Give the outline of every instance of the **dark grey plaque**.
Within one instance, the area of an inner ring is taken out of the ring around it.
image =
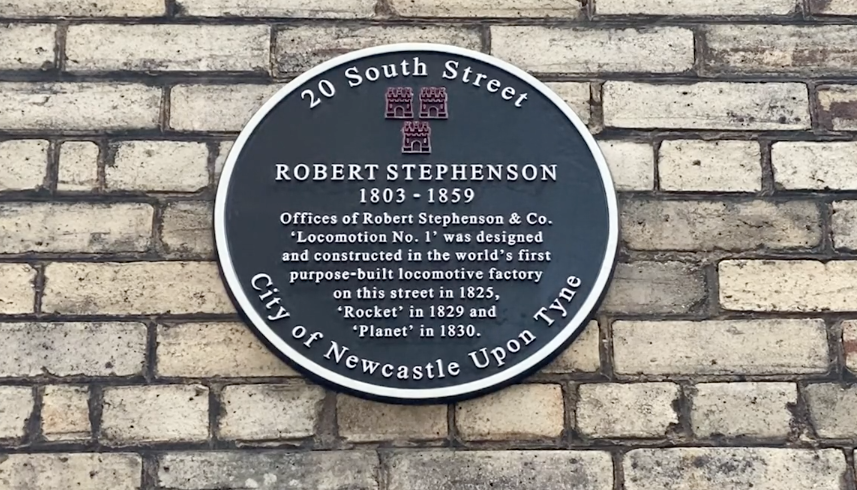
[[[373,48],[344,55],[312,69],[284,87],[251,119],[230,152],[219,184],[215,209],[215,235],[222,272],[239,309],[269,346],[309,377],[360,396],[396,402],[419,403],[459,400],[495,390],[530,373],[560,353],[585,324],[606,289],[614,264],[618,232],[615,194],[609,172],[593,138],[567,105],[543,84],[517,68],[484,54],[442,45],[406,44]]]

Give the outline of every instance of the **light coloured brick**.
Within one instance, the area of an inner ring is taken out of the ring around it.
[[[654,187],[654,154],[651,144],[625,141],[602,141],[598,143],[610,170],[617,191],[651,191]]]
[[[106,167],[106,186],[108,190],[164,191],[195,192],[207,186],[209,181],[208,168],[208,150],[204,143],[164,141],[132,141],[121,143],[117,149],[114,162]]]
[[[34,400],[31,387],[27,387],[0,386],[0,440],[7,439],[21,440],[25,435],[28,422],[33,410],[33,406]],[[2,481],[2,473],[0,473],[0,481]]]
[[[535,451],[508,450],[504,451],[464,451],[435,450],[431,451],[407,451],[393,452],[389,458],[389,490],[488,490],[492,489],[503,490],[609,490],[613,488],[613,467],[609,453],[600,451],[539,450]]]
[[[154,210],[151,205],[139,203],[92,204],[83,203],[36,202],[32,203],[0,203],[0,253],[38,253],[42,252],[61,253],[70,252],[93,253],[110,253],[144,251],[150,246]]]
[[[857,320],[847,320],[842,322],[842,341],[846,364],[847,368],[853,372],[857,372]]]
[[[162,224],[161,235],[166,255],[172,258],[212,258],[214,254],[213,231],[213,204],[209,202],[193,202],[182,201],[169,203],[164,210]]]
[[[712,141],[672,140],[663,142],[661,146],[658,165],[661,189],[668,191],[737,192],[756,192],[761,190],[762,169],[761,164],[761,150],[758,142],[750,141]]]
[[[215,264],[199,262],[69,263],[50,263],[45,267],[46,280],[42,311],[54,313],[85,315],[134,315],[209,313],[213,314],[234,312]]]
[[[325,394],[324,390],[320,387],[296,380],[287,384],[275,385],[238,385],[224,387],[221,396],[221,416],[219,420],[219,438],[229,440],[267,440],[304,438],[315,434]]]
[[[854,155],[857,150],[857,142],[782,142],[773,144],[772,153],[772,163],[776,185],[783,189],[848,190],[857,189],[857,168],[853,164]]]
[[[853,417],[857,407],[857,386],[842,386],[834,384],[813,384],[804,388],[812,424],[819,438],[857,438],[857,420]]]
[[[791,383],[713,383],[696,385],[691,405],[691,422],[694,434],[702,438],[722,436],[731,437],[783,438],[789,436],[792,417],[790,407],[797,404],[797,387]]]
[[[38,140],[13,140],[0,143],[0,191],[7,190],[29,190],[44,187],[47,171],[47,154],[49,146],[48,141]],[[2,113],[0,113],[0,119],[2,119]]]
[[[772,25],[738,25],[718,24],[704,27],[704,37],[706,46],[703,57],[703,70],[713,73],[778,73],[813,76],[844,74],[853,74],[857,65],[857,55],[851,47],[857,34],[857,26],[834,25],[798,26]]]
[[[215,161],[214,170],[214,181],[216,185],[219,183],[220,177],[223,169],[225,165],[233,145],[233,141],[229,141],[220,143],[217,157]]]
[[[676,250],[689,251],[732,250],[810,248],[820,244],[822,235],[820,212],[816,203],[809,201],[770,202],[757,200],[748,202],[633,200],[623,202],[621,217],[622,238],[628,248],[639,250]]]
[[[600,371],[600,359],[599,348],[600,344],[599,333],[599,327],[597,321],[591,321],[584,329],[582,333],[552,362],[542,369],[542,373],[565,373],[584,372],[588,373]]]
[[[850,131],[857,130],[857,85],[823,85],[817,88],[817,92],[819,103],[819,122],[821,126],[829,130],[844,131]]]
[[[618,374],[680,375],[685,374],[712,375],[758,375],[823,373],[827,371],[829,362],[826,330],[823,320],[771,319],[765,320],[655,321],[618,321],[614,323],[614,367]]]
[[[548,82],[544,84],[564,100],[566,103],[581,120],[584,124],[588,124],[590,120],[590,102],[591,96],[589,83],[581,82]]]
[[[145,386],[109,387],[104,389],[103,398],[102,424],[99,439],[108,446],[122,446],[143,443],[154,443],[204,441],[208,438],[208,389],[200,385],[167,385],[165,386]]]
[[[481,47],[481,37],[478,28],[430,26],[307,26],[283,27],[277,34],[275,66],[280,73],[294,73],[303,72],[338,55],[363,48],[392,43],[417,42],[447,44],[478,51]]]
[[[713,490],[736,489],[777,490],[838,489],[845,477],[846,463],[843,452],[835,449],[814,450],[770,448],[745,448],[697,448],[641,449],[630,451],[623,459],[626,490]]]
[[[315,451],[311,452],[277,451],[212,451],[208,452],[186,452],[168,453],[159,457],[157,480],[159,487],[180,490],[223,489],[252,489],[275,490],[279,489],[302,490],[380,490],[377,476],[380,471],[378,454],[374,451]]]
[[[297,376],[296,372],[264,346],[246,325],[239,323],[189,323],[172,326],[158,326],[157,361],[156,374],[161,377],[179,377],[202,378],[225,377],[260,377]]]
[[[71,376],[127,376],[141,374],[145,360],[147,331],[145,325],[137,323],[0,323],[0,334],[4,340],[0,350],[0,377]]]
[[[170,125],[172,129],[183,131],[240,131],[257,110],[282,87],[275,85],[261,85],[238,84],[234,85],[178,85],[171,90],[171,104]],[[211,100],[216,100],[217,104],[212,104]]]
[[[535,17],[540,18],[549,17],[576,18],[580,16],[582,12],[581,4],[575,1],[563,0],[391,0],[390,4],[394,12],[398,15],[406,17],[478,17],[501,18]]]
[[[807,87],[799,83],[746,83],[704,82],[682,85],[629,82],[608,82],[604,84],[603,109],[605,126],[621,128],[706,129],[741,130],[789,130],[808,129],[811,125]]]
[[[584,384],[579,387],[576,415],[577,432],[586,438],[657,438],[666,436],[671,428],[678,425],[678,416],[675,407],[678,402],[680,391],[678,385],[670,383],[641,383],[637,384]]]
[[[857,15],[857,0],[809,0],[809,11],[814,14],[835,15]]]
[[[2,24],[0,28],[0,69],[7,70],[44,70],[52,68],[54,63],[54,50],[56,26],[46,24]]]
[[[720,302],[724,309],[744,311],[819,312],[854,310],[853,300],[857,287],[853,279],[857,276],[857,261],[833,261],[826,263],[815,261],[792,260],[767,261],[736,260],[721,262],[719,267],[720,285]]]
[[[180,15],[208,17],[269,17],[350,19],[374,17],[375,0],[268,0],[264,2],[258,2],[254,0],[177,0],[176,7]]]
[[[137,490],[141,488],[142,460],[138,454],[112,453],[59,453],[57,454],[6,454],[0,463],[0,487],[9,489],[70,490]]]
[[[42,130],[46,128],[53,130],[113,130],[154,129],[158,127],[162,89],[141,84],[119,83],[44,83],[0,82],[0,107],[5,108],[0,113],[0,127],[4,130]]]
[[[514,385],[493,394],[463,402],[456,406],[456,424],[461,438],[465,440],[514,440],[556,438],[560,436],[564,427],[564,404],[561,386],[552,384],[524,384]]]
[[[688,29],[673,27],[654,27],[643,29],[595,29],[528,26],[491,26],[491,53],[527,71],[543,73],[584,73],[627,72],[668,73],[683,72],[692,68],[694,60],[694,49],[693,32]]]
[[[82,24],[69,26],[66,43],[66,70],[74,72],[114,71],[142,71],[151,72],[174,71],[248,71],[266,73],[269,67],[270,53],[270,28],[265,26],[185,25],[174,24],[156,25]]]
[[[3,279],[0,283],[0,313],[8,315],[34,312],[35,293],[34,288],[36,273],[31,266],[24,264],[0,263],[0,275]]]
[[[165,3],[161,0],[90,0],[83,2],[72,0],[30,0],[23,2],[16,0],[2,0],[0,4],[0,12],[5,17],[39,17],[50,16],[73,17],[146,17],[161,16],[165,14]]]
[[[99,148],[94,142],[76,141],[64,142],[60,145],[57,190],[62,191],[92,191],[98,187],[98,160],[100,152]]]
[[[43,396],[43,404],[41,412],[41,423],[42,433],[46,441],[85,441],[91,438],[91,425],[89,417],[89,391],[87,387],[71,386],[46,386]]]
[[[596,4],[596,15],[639,15],[662,16],[762,16],[785,15],[792,13],[796,8],[796,0],[767,0],[763,2],[752,0],[598,0]]]
[[[390,441],[421,441],[445,439],[448,433],[447,420],[447,407],[442,405],[407,406],[379,403],[339,394],[337,398],[337,419],[340,435],[348,441],[357,442]]]
[[[640,314],[688,313],[698,310],[705,300],[706,294],[704,274],[698,265],[678,262],[635,262],[617,264],[608,292],[601,306],[601,311],[613,313]]]
[[[840,250],[853,250],[857,249],[857,201],[837,201],[832,203],[832,227],[834,246]]]

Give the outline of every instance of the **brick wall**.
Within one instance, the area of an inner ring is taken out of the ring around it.
[[[852,386],[857,354],[857,141],[857,0],[596,0],[585,5],[568,0],[0,0],[0,431],[0,489],[248,489],[451,490],[455,489],[694,490],[855,490],[853,448],[857,443],[857,387]],[[215,182],[233,138],[261,103],[294,75],[338,53],[378,44],[405,41],[442,42],[490,53],[538,75],[575,108],[601,143],[620,190],[622,235],[620,259],[613,286],[594,322],[560,359],[522,384],[483,398],[449,406],[403,407],[366,402],[313,386],[273,357],[240,322],[223,289],[213,258],[211,219]]]

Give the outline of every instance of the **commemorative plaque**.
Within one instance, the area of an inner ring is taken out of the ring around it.
[[[593,138],[567,105],[536,78],[494,57],[454,47],[429,44],[399,44],[357,51],[326,62],[290,82],[260,109],[237,139],[222,172],[215,207],[215,237],[222,273],[240,310],[267,345],[310,378],[362,397],[401,403],[428,403],[460,400],[493,391],[538,369],[560,353],[583,327],[604,293],[612,272],[618,236],[616,198],[609,172]]]

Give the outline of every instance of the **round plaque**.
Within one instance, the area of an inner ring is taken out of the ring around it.
[[[459,400],[496,390],[538,369],[562,351],[583,328],[606,289],[614,264],[618,233],[616,196],[606,162],[585,126],[560,97],[529,74],[493,57],[456,47],[428,44],[397,44],[356,51],[317,66],[285,86],[258,111],[238,137],[222,172],[215,205],[215,237],[222,273],[238,307],[268,346],[310,378],[359,396],[391,402],[428,403]]]

